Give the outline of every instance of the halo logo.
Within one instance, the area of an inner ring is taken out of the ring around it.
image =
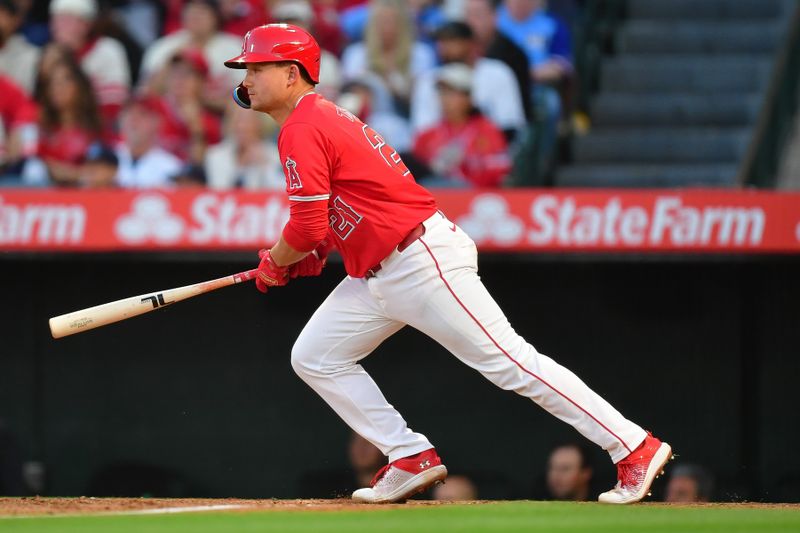
[[[132,203],[130,212],[125,214],[118,219],[115,225],[115,232],[120,239],[129,244],[139,244],[151,240],[164,244],[173,243],[181,238],[185,225],[183,219],[171,212],[169,200],[160,194],[149,193],[136,197]]]
[[[491,239],[499,244],[512,244],[518,242],[523,235],[524,225],[520,219],[509,212],[509,208],[507,202],[502,196],[494,194],[484,194],[477,197],[472,201],[470,213],[458,219],[457,223],[477,244]]]

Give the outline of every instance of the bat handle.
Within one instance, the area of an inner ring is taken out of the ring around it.
[[[234,283],[240,283],[244,281],[248,281],[256,279],[257,274],[258,270],[257,268],[238,273],[233,275]]]

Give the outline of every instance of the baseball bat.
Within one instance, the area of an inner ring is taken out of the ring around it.
[[[257,268],[224,277],[191,285],[154,292],[126,298],[54,317],[49,319],[49,325],[52,336],[56,339],[90,330],[159,309],[180,301],[244,281],[255,279],[257,272]]]

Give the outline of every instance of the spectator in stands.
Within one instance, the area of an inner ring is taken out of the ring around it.
[[[202,166],[191,163],[185,165],[175,174],[170,178],[173,185],[180,188],[190,188],[205,187],[207,182],[206,172]]]
[[[473,68],[472,94],[475,104],[481,112],[506,134],[507,139],[513,139],[516,133],[524,128],[526,121],[520,93],[512,71],[509,67],[499,60],[480,57],[473,33],[469,26],[461,22],[451,22],[441,27],[437,35],[437,50],[443,63],[459,63],[466,64]],[[411,120],[414,131],[419,132],[437,123],[441,116],[441,109],[436,95],[437,69],[420,77],[414,89],[411,104]]]
[[[436,62],[435,54],[429,46],[416,40],[410,13],[406,3],[400,0],[373,0],[370,4],[369,20],[364,41],[352,44],[345,49],[342,59],[342,65],[345,79],[350,80],[357,79],[363,74],[369,71],[378,75],[391,93],[399,110],[406,112],[413,82],[421,74],[433,68]]]
[[[257,26],[262,25],[267,23],[267,3],[263,0],[219,0],[222,23],[222,31],[236,36],[242,38],[248,31]]]
[[[504,0],[503,6],[498,9],[497,27],[526,52],[529,62],[529,70],[532,83],[531,101],[534,116],[537,122],[536,135],[526,139],[527,150],[533,150],[526,159],[529,164],[533,164],[533,171],[526,174],[547,175],[552,172],[556,161],[556,148],[559,132],[559,121],[564,118],[567,125],[569,112],[562,112],[562,95],[568,96],[573,70],[570,32],[562,21],[546,12],[546,0]]]
[[[26,40],[24,36],[16,33],[20,25],[19,10],[14,0],[0,0],[0,75],[4,75],[10,78],[23,90],[29,95],[32,95],[36,76],[36,66],[39,62],[40,50]]]
[[[220,30],[240,38],[253,27],[267,23],[267,7],[271,0],[219,0],[219,11],[221,23]],[[164,34],[168,35],[180,30],[182,25],[182,12],[188,0],[167,0],[162,2],[165,10]]]
[[[342,94],[337,103],[342,107],[357,116],[381,135],[386,141],[390,145],[401,154],[410,151],[412,144],[412,135],[409,122],[395,111],[391,96],[385,86],[377,75],[370,73],[366,73],[359,80],[350,82],[343,88]]]
[[[158,86],[163,80],[152,78],[164,69],[177,53],[185,49],[202,50],[205,59],[209,69],[209,83],[206,89],[205,102],[222,113],[229,100],[231,88],[239,84],[242,76],[242,72],[224,67],[224,61],[241,52],[241,38],[219,31],[221,16],[217,0],[186,0],[183,4],[181,14],[182,28],[157,40],[146,50],[142,63],[141,79],[152,90],[152,85]]]
[[[224,140],[208,149],[205,161],[205,169],[209,187],[216,189],[244,188],[249,189],[272,189],[276,190],[285,188],[285,179],[276,143],[266,138],[267,121],[272,120],[261,114],[245,110],[232,103],[228,108],[225,121],[226,134]]]
[[[176,54],[165,68],[161,77],[164,81],[163,94],[158,99],[161,108],[162,122],[159,138],[160,145],[184,161],[199,164],[203,163],[207,146],[221,142],[221,124],[218,116],[205,108],[204,95],[209,68],[202,53],[197,50],[186,49]]]
[[[408,0],[407,4],[419,38],[422,42],[432,42],[436,30],[447,21],[447,17],[438,0]],[[369,19],[369,5],[365,2],[360,2],[343,10],[341,17],[341,27],[350,41],[358,41],[362,39]]]
[[[36,105],[11,79],[0,74],[0,176],[6,181],[13,179],[15,181],[21,176],[22,166],[25,158],[35,154],[38,134]]]
[[[713,492],[713,479],[709,472],[704,468],[700,466],[691,464],[681,464],[673,467],[670,471],[670,477],[666,488],[665,501],[673,503],[706,502],[711,500]]]
[[[278,0],[272,10],[272,17],[275,22],[281,22],[295,25],[301,27],[314,34],[314,12],[310,3],[305,0]],[[341,65],[337,57],[325,49],[321,49],[319,82],[314,90],[329,100],[335,101],[338,96],[342,81]]]
[[[78,57],[81,66],[91,81],[107,132],[113,131],[118,113],[128,97],[131,83],[131,74],[124,48],[117,40],[95,34],[93,24],[97,16],[97,7],[96,0],[52,0],[50,7],[52,40],[56,43],[72,51]]]
[[[566,444],[556,447],[550,454],[547,466],[546,483],[549,496],[555,500],[588,501],[591,495],[590,488],[593,471],[587,450],[579,444]]]
[[[92,144],[86,152],[80,174],[79,181],[80,185],[85,188],[94,189],[102,189],[113,188],[117,186],[116,176],[118,171],[119,161],[113,149],[107,145],[97,142]]]
[[[152,98],[145,97],[134,100],[126,106],[121,115],[121,124],[122,142],[116,151],[119,161],[118,182],[120,186],[130,188],[148,188],[169,186],[171,177],[179,172],[182,166],[180,159],[158,146],[158,136],[161,126],[162,115],[159,102]]]
[[[479,56],[499,60],[505,63],[513,72],[518,84],[525,114],[527,120],[531,119],[531,105],[530,101],[531,83],[527,56],[523,50],[496,27],[497,19],[496,9],[499,0],[465,0],[465,21],[473,32]]]
[[[461,475],[448,475],[446,483],[442,483],[434,487],[432,494],[433,500],[444,501],[469,501],[477,499],[477,489],[473,482],[468,477]]]
[[[40,107],[40,118],[39,122],[40,136],[38,157],[46,165],[47,173],[52,184],[77,186],[82,160],[89,146],[102,137],[102,122],[100,113],[90,80],[71,53],[66,53],[51,69],[40,87],[41,91],[37,95],[37,101]],[[41,181],[29,174],[28,179],[37,182]]]
[[[506,0],[498,12],[497,25],[499,30],[503,32],[521,48],[525,51],[528,57],[531,77],[534,83],[540,85],[556,85],[571,75],[573,69],[572,64],[571,37],[568,29],[563,22],[547,13],[545,0]]]
[[[19,32],[32,44],[39,47],[43,46],[50,40],[50,35],[48,21],[48,11],[43,2],[36,2],[36,9],[34,9],[34,0],[14,0],[19,11],[18,15],[21,22]]]
[[[113,18],[121,24],[124,29],[138,45],[140,49],[144,50],[158,38],[161,25],[161,12],[163,7],[158,0],[114,0],[112,10]]]
[[[348,2],[345,0],[312,0],[311,4],[314,12],[314,36],[320,46],[321,47],[339,57],[341,54],[345,39],[340,26],[340,6]]]
[[[442,116],[441,122],[420,134],[415,140],[413,154],[417,160],[428,167],[430,171],[421,181],[428,186],[477,187],[498,187],[509,171],[511,162],[508,154],[506,141],[501,131],[476,108],[471,97],[473,89],[473,70],[468,66],[457,62],[443,66],[439,71],[437,85],[441,104]]]

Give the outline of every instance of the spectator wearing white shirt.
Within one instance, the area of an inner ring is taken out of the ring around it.
[[[177,53],[187,49],[201,50],[209,67],[209,80],[206,91],[206,105],[219,111],[223,110],[230,99],[230,90],[242,81],[242,72],[234,69],[229,69],[224,66],[225,61],[241,52],[241,38],[220,31],[221,16],[218,3],[214,0],[186,0],[181,13],[182,29],[158,39],[147,48],[142,61],[141,80],[152,88],[160,85],[162,80],[158,75]]]
[[[226,134],[223,142],[210,147],[206,152],[205,169],[208,186],[215,189],[231,189],[235,188],[254,189],[268,189],[281,190],[285,188],[285,178],[276,143],[266,138],[267,121],[272,120],[260,113],[254,113],[231,103],[228,108],[225,123]]]
[[[369,12],[369,17],[364,41],[349,45],[344,51],[342,57],[342,66],[345,80],[356,80],[368,71],[378,75],[391,93],[397,106],[402,109],[407,106],[414,82],[420,75],[436,66],[435,53],[428,45],[416,39],[414,26],[408,4],[400,0],[371,0]]]
[[[183,166],[180,159],[158,146],[157,142],[161,121],[160,109],[157,102],[149,98],[133,100],[124,110],[121,116],[121,126],[122,142],[117,149],[119,164],[117,178],[119,186],[127,188],[153,188],[168,187],[172,185],[171,177],[179,173]]]
[[[505,134],[507,139],[512,140],[527,124],[518,84],[512,70],[503,61],[480,57],[473,33],[469,26],[461,22],[450,22],[440,28],[437,34],[437,51],[443,63],[463,63],[473,68],[472,99],[477,108]],[[415,135],[437,124],[441,119],[442,114],[436,86],[440,68],[426,74],[418,79],[411,97],[411,122]]]
[[[20,24],[19,11],[14,0],[0,0],[0,73],[12,79],[28,96],[32,95],[36,78],[36,66],[39,60],[40,54],[39,48],[29,43],[24,36],[16,33]]]
[[[94,35],[93,26],[98,11],[96,0],[52,0],[49,8],[51,17],[50,25],[53,41],[77,54],[81,67],[91,80],[105,125],[106,132],[112,130],[112,125],[129,94],[131,81],[131,74],[128,60],[123,47],[118,41],[109,37]]]

